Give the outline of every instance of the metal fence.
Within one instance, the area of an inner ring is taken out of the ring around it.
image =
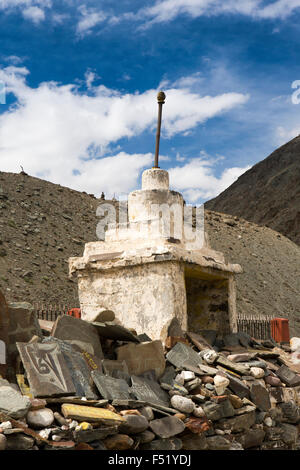
[[[244,332],[257,339],[266,340],[264,339],[269,339],[272,337],[271,332],[271,321],[272,317],[257,317],[253,316],[239,315],[237,321],[237,332]],[[37,315],[38,319],[46,320],[51,321],[55,321],[58,316],[61,315],[67,314],[67,312],[73,308],[78,308],[75,304],[70,305],[62,304],[44,304],[36,303],[34,305],[34,309]]]
[[[248,334],[256,339],[266,340],[271,338],[271,321],[272,317],[265,316],[267,317],[244,316],[240,315],[237,320],[237,326],[238,332],[243,332]]]
[[[55,321],[58,316],[66,314],[70,309],[74,308],[74,304],[70,305],[62,304],[47,304],[37,303],[33,305],[38,318],[39,319],[50,321]]]

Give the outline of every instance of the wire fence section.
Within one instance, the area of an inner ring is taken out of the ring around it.
[[[248,316],[244,315],[239,315],[237,321],[237,326],[238,332],[243,332],[248,334],[256,339],[266,340],[272,338],[271,331],[271,323],[272,317],[267,316],[263,317]]]
[[[237,319],[237,328],[238,332],[244,332],[257,339],[265,340],[272,338],[271,329],[271,321],[272,317],[257,317],[253,316],[239,315]],[[67,314],[68,311],[74,308],[78,308],[77,306],[64,304],[50,304],[36,303],[34,305],[34,309],[37,315],[38,319],[50,321],[55,321],[58,316]]]
[[[74,308],[74,305],[58,304],[49,304],[37,303],[33,305],[38,319],[50,321],[55,321],[58,316],[62,315],[67,314],[67,312],[73,308]]]

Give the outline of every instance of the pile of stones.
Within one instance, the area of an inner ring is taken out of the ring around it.
[[[0,379],[0,449],[16,450],[63,449],[90,450],[245,450],[299,449],[298,428],[300,421],[300,368],[292,362],[289,346],[281,347],[272,341],[257,341],[243,333],[231,334],[219,341],[215,332],[205,330],[201,334],[181,331],[177,323],[171,324],[165,346],[158,340],[153,341],[145,334],[139,335],[115,322],[112,312],[93,324],[67,315],[61,316],[52,324],[34,319],[31,310],[22,306],[22,322],[31,317],[31,328],[23,329],[21,339],[15,332],[8,347],[9,355],[6,376]],[[10,309],[10,319],[15,328],[20,310],[15,306]]]

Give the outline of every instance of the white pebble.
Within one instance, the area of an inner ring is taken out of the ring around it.
[[[198,406],[200,407],[195,407],[194,411],[193,412],[194,416],[199,417],[199,418],[205,416],[205,413],[202,407]]]
[[[0,428],[3,430],[12,429],[12,425],[10,421],[4,421],[6,422],[2,422],[0,425]]]
[[[190,399],[179,395],[174,395],[171,399],[171,403],[173,407],[174,408],[184,413],[192,413],[194,410],[195,406],[194,402]]]
[[[250,373],[253,377],[258,378],[256,379],[263,378],[265,375],[265,373],[263,369],[258,367],[251,367],[250,369]]]

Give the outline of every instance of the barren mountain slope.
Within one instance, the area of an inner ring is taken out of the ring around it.
[[[0,287],[9,301],[43,302],[49,304],[60,303],[78,307],[77,285],[68,279],[68,265],[67,261],[70,256],[82,256],[85,242],[96,240],[96,226],[98,222],[96,211],[100,201],[89,195],[25,175],[0,172]],[[289,317],[291,321],[292,331],[300,336],[300,325],[296,321],[300,314],[300,248],[288,239],[274,231],[227,215],[206,211],[206,227],[212,247],[225,253],[226,258],[234,263],[240,263],[244,269],[244,273],[237,276],[238,300],[238,312],[245,313]]]
[[[218,196],[204,204],[207,209],[235,215],[258,224],[267,226],[283,234],[300,245],[300,135],[275,151],[268,157],[255,165],[241,176],[228,188]]]

